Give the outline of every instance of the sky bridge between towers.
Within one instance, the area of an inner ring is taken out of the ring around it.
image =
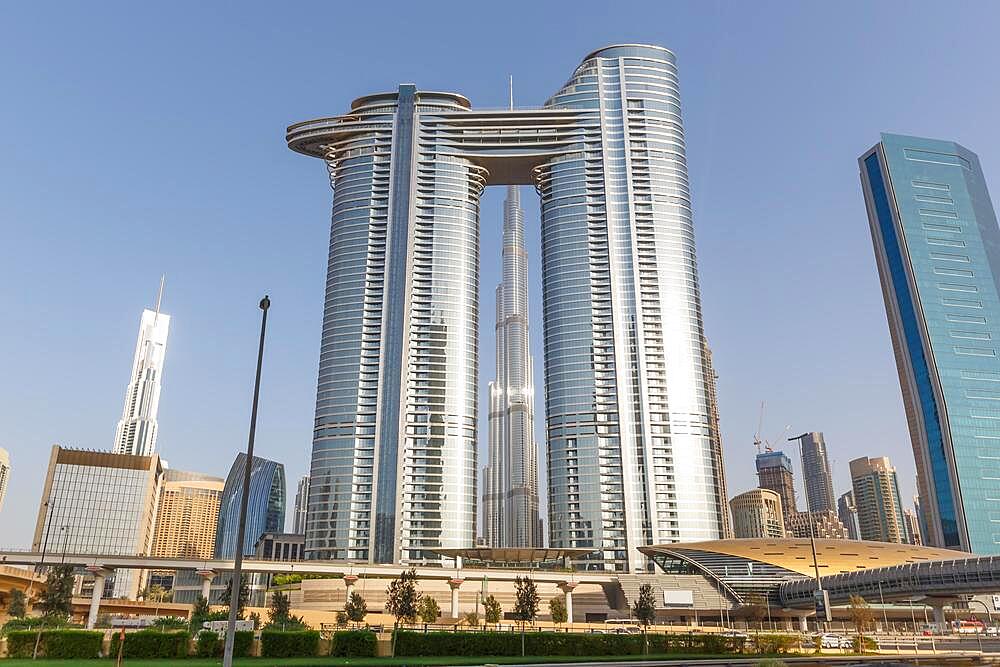
[[[582,152],[585,131],[592,130],[599,142],[600,130],[597,110],[537,109],[469,109],[458,102],[466,98],[448,93],[427,93],[416,91],[418,110],[422,95],[453,98],[455,102],[453,110],[418,111],[423,129],[429,135],[436,135],[437,153],[465,159],[487,171],[485,185],[535,185],[535,168],[557,157]],[[302,154],[327,160],[338,158],[338,148],[343,141],[359,134],[374,131],[392,131],[392,121],[374,119],[365,107],[373,101],[395,100],[396,92],[360,98],[352,104],[352,112],[341,116],[305,121],[289,126],[286,137],[289,148]]]

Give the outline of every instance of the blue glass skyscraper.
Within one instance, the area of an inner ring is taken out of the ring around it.
[[[915,459],[928,544],[987,554],[1000,553],[1000,472],[1000,360],[996,354],[1000,337],[1000,232],[977,156],[957,143],[883,133],[881,141],[859,159],[861,177]]]
[[[243,554],[247,556],[254,554],[255,543],[264,532],[282,532],[285,520],[286,494],[284,468],[282,464],[254,456],[249,490]],[[247,455],[241,452],[237,457],[226,480],[221,500],[216,534],[215,557],[228,559],[235,557],[243,478]]]

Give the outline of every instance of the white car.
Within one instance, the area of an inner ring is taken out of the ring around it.
[[[821,648],[828,649],[836,649],[853,648],[853,638],[842,636],[830,633],[827,633],[820,636],[820,642]]]

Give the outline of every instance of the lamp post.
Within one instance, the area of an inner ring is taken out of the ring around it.
[[[252,408],[247,450],[247,459],[245,463],[234,562],[234,567],[230,584],[230,605],[223,661],[223,667],[232,667],[235,630],[241,585],[243,552],[245,540],[246,518],[250,481],[253,461],[254,444],[258,409],[259,391],[265,338],[267,314],[270,304],[269,298],[266,294],[259,304],[262,314]]]
[[[822,631],[825,632],[826,628],[826,616],[828,609],[825,598],[818,566],[818,562],[815,538],[815,531],[812,512],[807,499],[807,521],[810,531],[810,540],[815,576],[817,587],[817,599],[823,599],[823,619],[817,618],[817,630],[820,630],[820,623],[822,623]],[[806,437],[809,433],[804,433],[792,438],[788,438],[789,442],[794,441],[798,444],[801,463],[803,454],[801,443],[802,438]]]
[[[46,503],[49,507],[48,518],[46,524],[41,553],[38,567],[34,568],[37,574],[39,569],[44,567],[44,563],[51,527],[52,515],[56,504],[54,499]],[[32,660],[37,659],[42,631],[40,624],[35,639],[32,655]],[[29,597],[34,581],[34,576],[29,584]]]
[[[888,627],[887,614],[882,590],[881,581],[877,581],[880,599],[880,604],[882,608],[885,631],[888,634]]]

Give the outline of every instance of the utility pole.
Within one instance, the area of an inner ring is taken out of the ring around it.
[[[258,408],[259,393],[266,328],[267,312],[270,305],[270,299],[266,294],[259,304],[262,314],[257,362],[246,460],[244,470],[234,566],[230,586],[230,595],[229,614],[224,652],[223,667],[232,667],[235,630],[241,587],[243,553],[245,540],[246,518],[250,481],[253,462],[254,443]]]
[[[817,587],[816,596],[817,601],[822,601],[823,613],[823,619],[817,618],[817,630],[820,631],[820,623],[822,623],[822,631],[826,631],[826,616],[829,612],[829,603],[823,588],[818,566],[818,562],[815,538],[814,516],[809,506],[807,498],[807,520],[810,530],[810,542],[813,560],[815,578]],[[809,434],[807,432],[792,438],[788,438],[788,441],[794,441],[798,443],[800,458],[800,462],[802,459],[802,449],[801,440]],[[806,472],[803,469],[803,478]]]

